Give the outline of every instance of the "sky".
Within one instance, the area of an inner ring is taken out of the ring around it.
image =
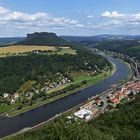
[[[140,34],[140,0],[0,0],[0,37],[19,37],[26,36],[27,33],[40,32],[54,32],[60,35],[88,36],[103,34],[131,35],[135,35]]]

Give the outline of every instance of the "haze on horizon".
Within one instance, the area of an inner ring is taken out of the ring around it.
[[[120,34],[135,35],[140,34],[140,7],[139,9],[140,1],[138,0],[129,1],[127,0],[106,0],[108,1],[102,0],[82,0],[84,1],[78,0],[58,0],[44,0],[35,1],[33,0],[0,0],[0,31],[1,29],[0,37],[11,37],[15,36],[18,37],[22,36],[26,36],[27,33],[47,31],[45,32],[54,32],[60,35],[73,35],[86,36],[104,34]]]

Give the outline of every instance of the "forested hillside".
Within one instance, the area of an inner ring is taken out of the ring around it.
[[[13,44],[20,41],[24,39],[24,37],[10,37],[8,38],[0,38],[0,47],[5,45],[12,44]]]
[[[120,53],[127,54],[131,56],[135,56],[139,58],[140,60],[140,41],[138,40],[115,40],[113,41],[104,41],[95,43],[89,42],[85,42],[89,45],[92,45],[97,48],[101,50],[107,50],[117,52],[119,53],[120,51]]]
[[[37,81],[40,79],[40,75],[42,78],[43,76],[47,78],[47,79],[51,81],[55,81],[56,80],[54,75],[58,73],[58,72],[69,77],[70,77],[70,73],[74,71],[95,71],[96,69],[97,73],[99,73],[109,64],[107,60],[101,57],[86,50],[78,49],[77,51],[77,55],[67,54],[62,55],[56,54],[51,54],[51,55],[46,53],[45,55],[37,54],[30,54],[26,56],[15,56],[0,58],[0,90],[1,94],[5,93],[6,92],[11,93],[16,92],[21,85],[28,80],[33,80]]]

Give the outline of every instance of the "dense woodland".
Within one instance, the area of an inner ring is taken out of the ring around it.
[[[95,43],[94,41],[94,43],[90,42],[86,42],[86,44],[91,45],[92,45],[97,48],[101,50],[107,50],[125,54],[132,56],[138,57],[140,60],[140,44],[139,40],[135,39],[136,40],[117,40],[103,41]]]
[[[65,75],[69,76],[69,73],[75,71],[95,71],[95,70],[99,73],[108,65],[110,65],[108,61],[105,59],[84,49],[79,49],[79,47],[76,48],[73,46],[77,51],[77,55],[66,54],[62,55],[54,54],[51,55],[46,53],[45,55],[37,54],[30,54],[26,56],[15,56],[0,58],[0,89],[1,95],[5,92],[11,93],[16,92],[21,85],[28,80],[34,80],[38,81],[40,76],[44,76],[51,81],[55,81],[55,77],[54,75],[59,72]],[[88,65],[85,65],[86,62],[88,62]]]
[[[7,139],[10,140],[32,140],[30,139],[39,140],[140,140],[140,111],[140,97],[138,94],[136,98],[136,99],[132,101],[125,104],[119,105],[117,108],[117,110],[111,111],[101,116],[95,120],[93,120],[87,123],[81,121],[79,122],[75,122],[74,120],[70,122],[68,120],[65,116],[63,116],[52,123],[48,124],[45,126],[32,132],[25,133],[21,135]]]

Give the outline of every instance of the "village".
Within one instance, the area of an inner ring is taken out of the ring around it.
[[[87,103],[83,105],[79,108],[79,111],[75,112],[74,115],[76,117],[82,119],[86,121],[88,121],[97,117],[101,114],[108,111],[116,109],[117,105],[121,103],[125,103],[135,99],[134,95],[139,94],[140,94],[140,80],[139,80],[135,82],[131,81],[127,83],[120,88],[115,91],[116,92],[104,94],[98,97],[96,97],[91,100]]]
[[[52,94],[49,94],[54,91],[60,90],[61,88],[66,86],[66,85],[71,83],[72,81],[69,77],[65,76],[64,75],[60,73],[56,73],[56,76],[55,76],[57,80],[57,82],[55,81],[51,81],[47,79],[47,80],[46,82],[46,78],[41,77],[43,84],[41,83],[34,83],[34,86],[30,89],[25,90],[27,91],[22,91],[16,92],[12,94],[8,93],[4,93],[2,98],[3,98],[5,102],[2,104],[8,103],[8,105],[11,104],[13,104],[19,101],[19,100],[21,101],[26,100],[26,102],[33,100],[35,97],[35,99],[46,95],[48,94],[48,96]],[[29,84],[30,80],[29,82],[25,83],[22,88],[25,88],[27,84]]]
[[[106,112],[112,110],[116,109],[117,105],[119,104],[128,102],[135,99],[135,96],[133,95],[140,94],[140,75],[138,71],[139,62],[135,57],[131,57],[127,55],[122,54],[108,51],[109,52],[105,52],[102,54],[107,53],[109,53],[113,55],[115,57],[125,60],[129,60],[134,74],[131,79],[129,79],[126,83],[121,86],[114,87],[115,91],[109,92],[108,91],[102,95],[100,95],[96,97],[92,97],[89,102],[85,104],[80,107],[78,111],[74,113],[74,117],[76,117],[82,119],[86,121],[88,121],[97,117],[101,114]],[[97,49],[93,49],[93,51],[98,53],[102,53],[101,51]]]

